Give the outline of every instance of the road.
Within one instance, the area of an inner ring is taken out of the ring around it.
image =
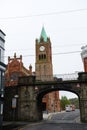
[[[87,123],[83,123],[79,122],[79,110],[76,110],[71,112],[67,112],[55,113],[51,115],[50,113],[49,119],[46,120],[46,119],[39,123],[35,123],[30,125],[26,125],[26,127],[22,128],[19,129],[22,130],[87,130]]]
[[[53,121],[59,123],[71,123],[80,122],[80,114],[79,110],[74,110],[76,111],[66,112],[62,112],[57,114],[53,114],[51,118],[52,123]]]
[[[64,123],[60,124],[62,123],[58,124],[56,124],[48,123],[50,124],[46,123],[45,124],[35,125],[37,126],[33,126],[29,127],[31,126],[24,128],[26,129],[19,129],[22,130],[87,130],[87,125],[83,124],[73,124],[69,123],[69,124]]]

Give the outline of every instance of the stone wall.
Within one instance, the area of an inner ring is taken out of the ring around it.
[[[6,87],[5,90],[4,106],[4,120],[9,121],[17,120],[20,121],[37,121],[42,119],[42,111],[41,104],[38,104],[36,96],[35,87],[33,86],[16,86],[12,87]],[[15,99],[16,99],[16,105],[15,102],[12,101]]]
[[[15,87],[7,87],[5,88],[5,96],[4,96],[4,110],[3,110],[3,118],[4,118],[4,120],[10,121],[9,120],[14,120],[17,119],[17,106],[16,107],[12,107],[12,100],[13,100],[13,98],[15,98],[15,95],[17,95],[18,92],[18,89],[16,85]],[[17,104],[16,105],[17,105]]]

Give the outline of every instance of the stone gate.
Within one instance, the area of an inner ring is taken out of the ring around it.
[[[38,121],[43,119],[42,108],[42,99],[44,95],[50,92],[55,91],[63,90],[68,91],[75,93],[78,97],[79,102],[80,114],[80,120],[83,122],[87,122],[87,73],[85,72],[83,72],[78,74],[78,79],[76,80],[69,80],[63,81],[63,80],[45,81],[37,81],[35,78],[35,76],[30,76],[20,77],[19,79],[18,86],[7,88],[5,88],[5,98],[7,98],[6,103],[5,101],[4,114],[4,119],[7,120],[19,120],[26,121],[24,120],[31,121]],[[13,103],[11,106],[11,102],[13,101]],[[7,111],[7,112],[5,111],[6,109]],[[10,96],[8,95],[10,94]],[[8,93],[9,91],[9,94]]]

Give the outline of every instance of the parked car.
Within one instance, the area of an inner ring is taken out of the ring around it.
[[[66,104],[65,109],[66,112],[75,111],[75,105],[69,104],[71,105],[67,105]]]

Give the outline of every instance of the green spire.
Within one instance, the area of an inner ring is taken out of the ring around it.
[[[44,42],[47,42],[47,37],[44,27],[42,27],[42,29],[39,41],[40,41],[41,38],[43,38]]]

